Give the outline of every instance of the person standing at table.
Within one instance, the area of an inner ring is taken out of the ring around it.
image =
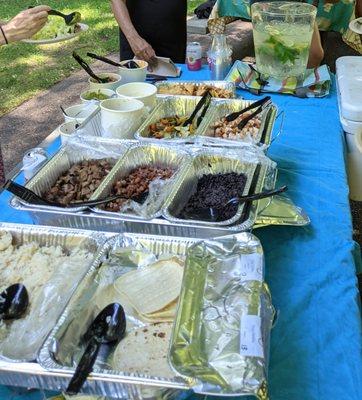
[[[186,29],[187,5],[187,0],[111,0],[112,9],[120,29],[121,50],[120,55],[121,60],[131,59],[135,56],[152,64],[156,55],[170,58],[175,63],[185,63],[187,34]]]
[[[46,24],[50,7],[42,5],[21,12],[7,22],[0,21],[0,47],[8,44],[32,37],[36,33]],[[5,178],[4,167],[1,149],[0,146],[0,185],[4,184]]]

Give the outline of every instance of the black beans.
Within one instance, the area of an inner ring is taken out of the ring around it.
[[[247,179],[245,175],[232,172],[233,173],[217,174],[210,174],[204,175],[198,180],[196,192],[190,197],[187,203],[180,213],[180,218],[186,218],[187,213],[193,213],[196,209],[214,207],[220,210],[219,221],[227,220],[233,217],[237,211],[237,205],[232,204],[226,207],[225,204],[234,197],[242,195]]]

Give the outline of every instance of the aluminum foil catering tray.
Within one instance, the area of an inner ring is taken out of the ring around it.
[[[211,81],[213,80],[205,81],[162,81],[155,84],[158,90],[158,96],[171,96],[188,95],[203,95],[198,93],[191,94],[186,88],[193,89],[191,88],[199,89],[205,86],[210,86],[226,90],[228,95],[230,96],[226,98],[236,98],[235,90],[236,91],[234,82],[220,81]],[[216,97],[213,98],[216,99]]]
[[[174,326],[169,355],[169,360],[174,369],[181,374],[196,379],[193,390],[198,393],[214,395],[235,396],[253,395],[262,400],[267,400],[267,374],[270,332],[274,315],[274,311],[269,291],[263,280],[264,276],[264,256],[260,241],[250,233],[243,233],[216,241],[206,241],[197,243],[188,249],[177,316]]]
[[[273,104],[265,108],[260,115],[261,119],[261,125],[257,135],[252,138],[250,136],[243,139],[237,139],[237,140],[214,137],[214,126],[216,121],[229,114],[240,111],[253,103],[252,101],[237,99],[230,100],[222,100],[215,102],[214,100],[209,112],[206,115],[199,127],[198,133],[202,137],[198,138],[201,143],[210,145],[227,146],[232,147],[247,142],[247,143],[262,144],[270,146],[272,133],[277,113],[277,107]]]
[[[107,247],[102,250],[103,263],[99,268],[93,267],[79,286],[39,353],[38,362],[50,373],[72,375],[83,350],[79,345],[82,336],[93,316],[101,308],[112,302],[117,301],[112,290],[114,279],[131,269],[143,266],[158,259],[176,256],[181,260],[185,259],[187,249],[198,240],[190,238],[162,237],[143,235],[126,234],[113,237],[107,243]],[[165,372],[165,368],[158,363],[154,366],[142,365],[136,371],[134,366],[132,372],[115,369],[112,363],[115,349],[107,349],[110,351],[101,351],[92,373],[82,390],[87,393],[126,399],[145,398],[145,391],[151,392],[169,389],[189,389],[194,380],[182,377],[170,370]],[[142,334],[143,330],[150,326],[146,323],[137,328],[133,324],[135,317],[127,315],[127,335],[131,335],[131,340],[135,340],[131,330],[138,329],[138,336]],[[152,349],[145,348],[145,352],[152,359]],[[162,349],[167,357],[168,345]],[[164,358],[166,364],[168,359]]]
[[[267,170],[267,166],[254,162],[243,160],[237,157],[231,157],[225,154],[216,152],[209,152],[206,150],[194,158],[192,163],[185,174],[179,178],[164,206],[163,215],[169,221],[175,223],[192,222],[189,220],[185,220],[177,217],[187,202],[190,197],[195,191],[197,184],[199,178],[206,174],[228,173],[232,172],[243,173],[247,178],[244,190],[242,194],[257,193],[262,190]],[[246,230],[252,228],[257,215],[258,202],[248,203],[241,203],[235,216],[227,220],[218,222],[213,222],[198,220],[192,220],[193,224],[202,226],[217,227],[237,226],[237,230]]]
[[[101,139],[94,139],[79,138],[70,141],[57,152],[36,174],[25,186],[40,196],[49,190],[56,181],[58,177],[66,171],[73,165],[84,160],[105,159],[113,165],[120,159],[129,147],[129,143],[117,143],[113,141],[105,141]],[[20,199],[19,201],[30,208],[37,208],[47,210],[55,210],[58,212],[63,212],[64,208],[49,206],[27,204]],[[82,211],[86,207],[73,207],[72,212]]]
[[[0,251],[0,269],[7,268],[6,277],[11,280],[9,269],[11,264],[15,282],[11,283],[23,283],[27,286],[34,278],[33,289],[28,291],[30,305],[27,312],[23,318],[11,322],[10,330],[1,333],[0,325],[0,336],[3,336],[0,345],[0,358],[5,361],[22,362],[35,360],[38,352],[47,335],[54,326],[58,318],[75,289],[92,265],[97,264],[97,253],[107,238],[102,234],[93,232],[40,226],[9,224],[1,223],[0,228],[1,246],[5,253],[3,258]],[[83,252],[79,256],[66,258],[57,252],[60,261],[58,268],[49,274],[45,266],[44,251],[41,255],[35,246],[29,244],[41,247],[60,246],[66,254],[74,254],[75,250],[79,249]],[[5,233],[10,233],[13,239],[12,244],[15,248],[10,251],[6,246],[11,243],[6,241]],[[14,253],[16,248],[23,245],[27,245],[27,251],[20,253]],[[8,262],[12,255],[16,258],[16,267]],[[41,275],[36,275],[36,268],[40,264],[39,269],[44,267]],[[41,282],[42,276],[46,277],[46,282]],[[84,259],[83,250],[87,252]],[[26,264],[22,267],[21,260]],[[66,269],[68,275],[63,274]],[[7,264],[2,263],[6,260]]]
[[[142,141],[147,141],[157,143],[167,143],[171,144],[192,143],[194,142],[196,137],[200,134],[200,127],[196,130],[194,134],[184,138],[159,139],[151,137],[149,131],[149,126],[154,123],[158,122],[161,118],[176,116],[180,117],[185,116],[189,117],[202,97],[196,96],[170,96],[162,99],[148,117],[135,134],[135,138]],[[205,120],[212,106],[210,106],[203,120]]]
[[[134,169],[141,166],[160,166],[172,168],[175,172],[172,178],[164,181],[160,181],[152,189],[150,184],[149,195],[141,207],[135,204],[134,212],[113,212],[107,211],[98,206],[93,209],[98,213],[109,216],[123,217],[140,220],[150,220],[160,215],[163,204],[173,186],[174,183],[178,176],[183,174],[183,172],[188,166],[191,161],[190,155],[186,152],[175,148],[175,147],[150,144],[139,144],[131,147],[124,156],[115,166],[90,199],[95,199],[107,197],[110,193],[115,182],[126,176]]]

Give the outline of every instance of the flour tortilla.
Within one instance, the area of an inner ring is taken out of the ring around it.
[[[125,274],[116,280],[114,284],[115,290],[122,294],[126,295],[132,305],[138,314],[145,315],[152,314],[163,309],[176,300],[180,293],[183,273],[183,269],[179,262],[174,259],[169,259],[156,262],[147,267],[135,270]]]
[[[135,373],[143,375],[156,376],[167,378],[173,378],[175,375],[168,363],[167,356],[173,323],[161,323],[139,328],[127,333],[126,337],[122,340],[116,349],[112,361],[112,368],[117,371],[129,373]]]

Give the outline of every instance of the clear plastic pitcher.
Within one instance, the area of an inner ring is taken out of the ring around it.
[[[312,5],[304,3],[294,2],[277,1],[273,2],[266,2],[254,3],[251,8],[253,27],[253,32],[257,70],[264,75],[285,79],[289,77],[303,78],[306,70],[317,9]]]

